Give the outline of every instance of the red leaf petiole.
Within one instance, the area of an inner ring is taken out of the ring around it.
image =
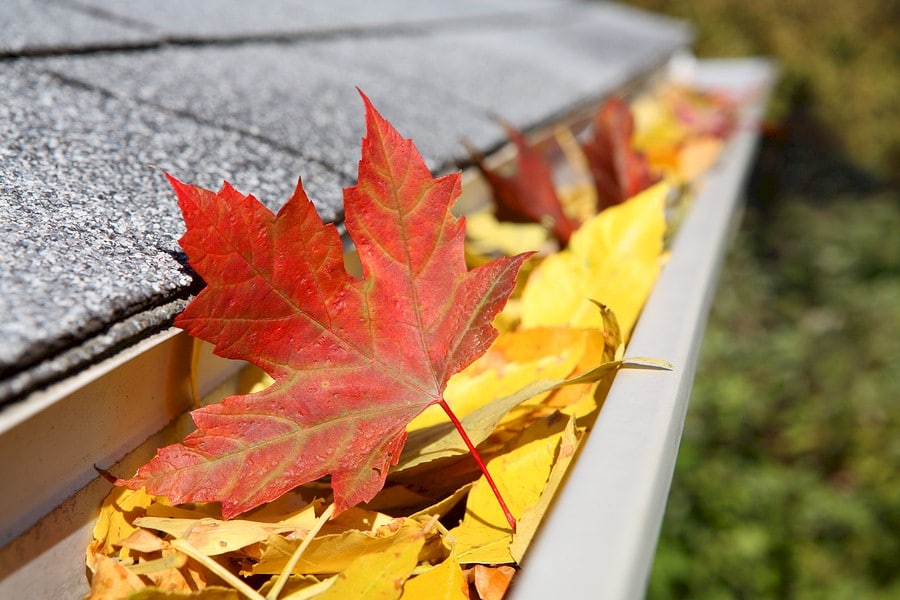
[[[500,492],[475,446],[470,439],[464,429],[460,421],[443,398],[439,402],[439,404],[448,416],[459,433],[474,459],[483,473],[488,484],[496,497],[505,516],[514,533],[516,530],[516,520],[506,504]]]

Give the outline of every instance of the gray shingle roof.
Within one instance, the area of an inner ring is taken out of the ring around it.
[[[198,284],[175,243],[183,228],[175,199],[161,173],[165,169],[181,179],[217,189],[225,178],[277,210],[300,175],[324,219],[340,219],[341,188],[353,182],[363,127],[362,105],[354,88],[359,86],[404,135],[413,138],[434,171],[447,170],[464,161],[463,136],[486,152],[503,141],[491,114],[500,114],[524,130],[545,123],[655,67],[690,40],[683,25],[612,4],[538,0],[445,2],[414,0],[380,3],[351,0],[322,3],[221,1],[14,0],[0,4],[0,274],[0,404],[60,378],[168,324]]]

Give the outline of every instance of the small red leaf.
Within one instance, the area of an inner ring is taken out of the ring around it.
[[[118,483],[167,497],[173,502],[220,501],[226,519],[273,499],[296,486],[330,474],[337,512],[370,499],[382,488],[389,467],[396,463],[406,437],[405,425],[429,405],[441,402],[447,379],[483,353],[497,335],[490,323],[512,292],[519,267],[527,255],[497,260],[469,272],[463,258],[464,221],[453,217],[448,210],[461,190],[459,174],[434,179],[410,140],[403,139],[364,97],[367,127],[357,185],[345,190],[346,226],[362,261],[363,279],[353,279],[342,266],[342,243],[334,226],[323,224],[299,183],[292,197],[275,216],[252,196],[244,196],[227,184],[217,193],[169,179],[176,191],[188,230],[180,241],[193,267],[208,285],[175,321],[194,336],[213,342],[218,355],[254,362],[272,376],[276,383],[258,394],[234,396],[191,413],[198,429],[179,444],[165,447],[131,479]]]
[[[501,221],[518,222],[534,222],[544,224],[564,247],[577,227],[564,212],[553,183],[552,170],[548,162],[542,155],[529,145],[522,134],[508,123],[500,122],[517,149],[516,173],[508,176],[489,170],[484,164],[483,158],[476,152],[470,150],[473,160],[491,188],[494,197],[496,217]]]
[[[613,96],[607,100],[595,115],[593,122],[593,137],[584,143],[582,147],[587,158],[597,191],[598,203],[598,211],[623,202],[659,181],[660,177],[651,174],[649,165],[644,156],[632,147],[632,139],[634,128],[633,116],[627,104],[618,97]]]

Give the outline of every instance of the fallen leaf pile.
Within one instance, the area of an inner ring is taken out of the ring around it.
[[[507,124],[501,123],[518,152],[516,164],[493,170],[488,168],[483,157],[470,150],[474,163],[484,175],[493,193],[494,207],[492,213],[476,213],[478,228],[469,232],[471,244],[484,254],[535,247],[533,231],[520,225],[503,227],[503,223],[514,224],[529,222],[542,224],[562,249],[566,247],[575,231],[596,214],[620,204],[662,181],[677,189],[670,201],[684,197],[684,189],[693,183],[715,163],[725,141],[737,125],[740,102],[734,97],[714,91],[702,91],[684,85],[666,84],[636,98],[630,105],[618,96],[609,97],[594,114],[586,134],[578,141],[571,132],[556,136],[558,149],[568,160],[554,161],[538,146],[547,146],[546,141],[531,146],[522,134]],[[558,165],[569,168],[560,175]]]
[[[357,185],[345,191],[346,227],[359,258],[361,277],[351,276],[336,228],[322,223],[300,185],[277,215],[226,184],[218,193],[171,180],[188,228],[180,243],[207,286],[175,322],[195,337],[212,343],[218,355],[248,361],[238,393],[190,413],[197,429],[181,442],[163,448],[131,478],[120,480],[102,506],[86,556],[93,600],[139,599],[502,598],[579,446],[595,419],[618,368],[669,368],[662,360],[624,357],[625,344],[665,259],[666,207],[685,180],[672,158],[698,137],[723,138],[735,125],[724,104],[695,93],[665,91],[653,113],[647,106],[633,119],[628,105],[616,98],[599,111],[591,138],[560,137],[563,154],[585,150],[580,168],[604,173],[612,193],[554,185],[551,163],[510,126],[507,131],[519,149],[515,174],[496,175],[477,160],[498,197],[495,215],[456,219],[449,211],[461,188],[458,174],[434,179],[410,141],[402,138],[365,98],[367,128]],[[501,244],[483,243],[502,230]],[[656,146],[648,130],[664,134]]]
[[[669,84],[652,95],[646,94],[636,99],[632,106],[635,122],[634,147],[645,155],[651,168],[663,174],[672,181],[682,184],[694,181],[715,163],[727,137],[732,134],[737,125],[739,104],[737,99],[720,93],[699,91],[684,85]]]

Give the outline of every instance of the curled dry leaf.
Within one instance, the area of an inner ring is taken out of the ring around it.
[[[116,553],[119,558],[128,558],[128,553],[127,549],[121,552],[117,550],[123,541],[139,529],[133,522],[134,518],[145,515],[149,506],[154,502],[154,498],[143,490],[131,490],[123,488],[114,488],[104,501],[93,529],[92,539],[86,551],[86,565],[93,570],[94,555],[101,554],[110,556]]]
[[[143,553],[159,552],[169,545],[161,538],[146,529],[140,528],[119,543],[120,546]]]
[[[487,257],[497,255],[511,256],[522,252],[539,251],[548,247],[548,231],[544,226],[536,223],[513,223],[498,220],[494,215],[488,212],[478,212],[467,216],[466,248],[470,255],[469,263],[473,263],[473,257]]]
[[[576,428],[574,419],[570,419],[567,423],[560,440],[556,457],[544,487],[538,501],[525,509],[520,517],[519,525],[510,544],[509,551],[516,563],[521,563],[526,551],[563,480],[566,472],[584,435],[583,431]]]
[[[244,520],[221,521],[216,519],[206,518],[196,520],[153,517],[143,517],[135,520],[135,525],[154,530],[164,532],[174,537],[186,540],[200,552],[208,556],[214,556],[234,551],[264,540],[273,534],[296,533],[302,538],[309,526],[267,524]]]

